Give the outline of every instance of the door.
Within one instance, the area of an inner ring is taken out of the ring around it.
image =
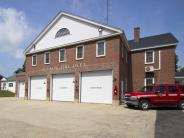
[[[46,100],[46,94],[47,80],[46,76],[33,76],[35,77],[31,77],[30,80],[30,97],[31,99],[42,100]]]
[[[53,75],[52,88],[53,88],[52,93],[52,100],[63,101],[74,101],[74,74],[61,74],[59,75]]]
[[[167,94],[167,90],[166,86],[162,85],[164,86],[160,85],[162,86],[155,86],[155,88],[154,92],[156,96],[151,99],[154,99],[153,104],[158,105],[166,105],[167,103],[167,97],[168,99]]]
[[[112,104],[112,71],[110,70],[111,71],[107,70],[109,71],[104,71],[86,72],[82,73],[81,78],[81,102],[95,103],[99,103]]]
[[[25,82],[23,81],[19,81],[19,88],[18,86],[19,90],[19,98],[24,98],[25,96]]]
[[[168,87],[168,93],[167,98],[169,106],[170,105],[177,105],[180,98],[180,96],[179,98],[180,93],[178,89],[175,85],[171,85],[169,86]]]

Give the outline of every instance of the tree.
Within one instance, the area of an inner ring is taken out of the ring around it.
[[[179,59],[177,54],[175,54],[175,64],[176,72],[184,72],[184,67],[178,65]]]
[[[22,66],[22,68],[19,68],[13,72],[16,74],[17,74],[21,72],[25,72],[25,60],[24,63]]]

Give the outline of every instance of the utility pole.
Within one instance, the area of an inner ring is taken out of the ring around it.
[[[108,25],[108,15],[109,17],[108,13],[109,14],[108,12],[109,8],[108,10],[109,6],[108,8],[109,2],[110,1],[106,0],[106,15],[107,13],[106,18],[106,22]]]

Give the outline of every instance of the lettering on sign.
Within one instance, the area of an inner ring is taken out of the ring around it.
[[[79,68],[84,67],[87,65],[84,63],[77,63],[79,64],[75,64],[69,65],[70,64],[63,65],[59,67],[49,67],[42,69],[42,71],[46,71],[55,70],[65,70]]]

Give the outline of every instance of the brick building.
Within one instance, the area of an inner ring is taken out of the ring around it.
[[[49,100],[63,101],[80,102],[94,103],[119,104],[124,91],[136,90],[143,86],[145,78],[147,78],[146,83],[152,83],[156,82],[165,83],[174,83],[175,65],[174,66],[175,55],[174,57],[177,41],[172,34],[162,34],[160,39],[156,36],[146,38],[139,38],[139,28],[135,28],[135,40],[127,41],[126,37],[123,31],[120,29],[77,16],[64,12],[60,12],[25,50],[26,59],[25,74],[17,76],[17,96],[26,98],[26,99]],[[144,59],[151,62],[148,64],[144,64]],[[147,65],[149,65],[150,70],[146,69]],[[169,63],[166,67],[163,63]],[[151,40],[156,43],[151,44]],[[21,89],[25,87],[25,91]],[[165,76],[167,80],[163,79]],[[159,40],[155,42],[158,38]]]

